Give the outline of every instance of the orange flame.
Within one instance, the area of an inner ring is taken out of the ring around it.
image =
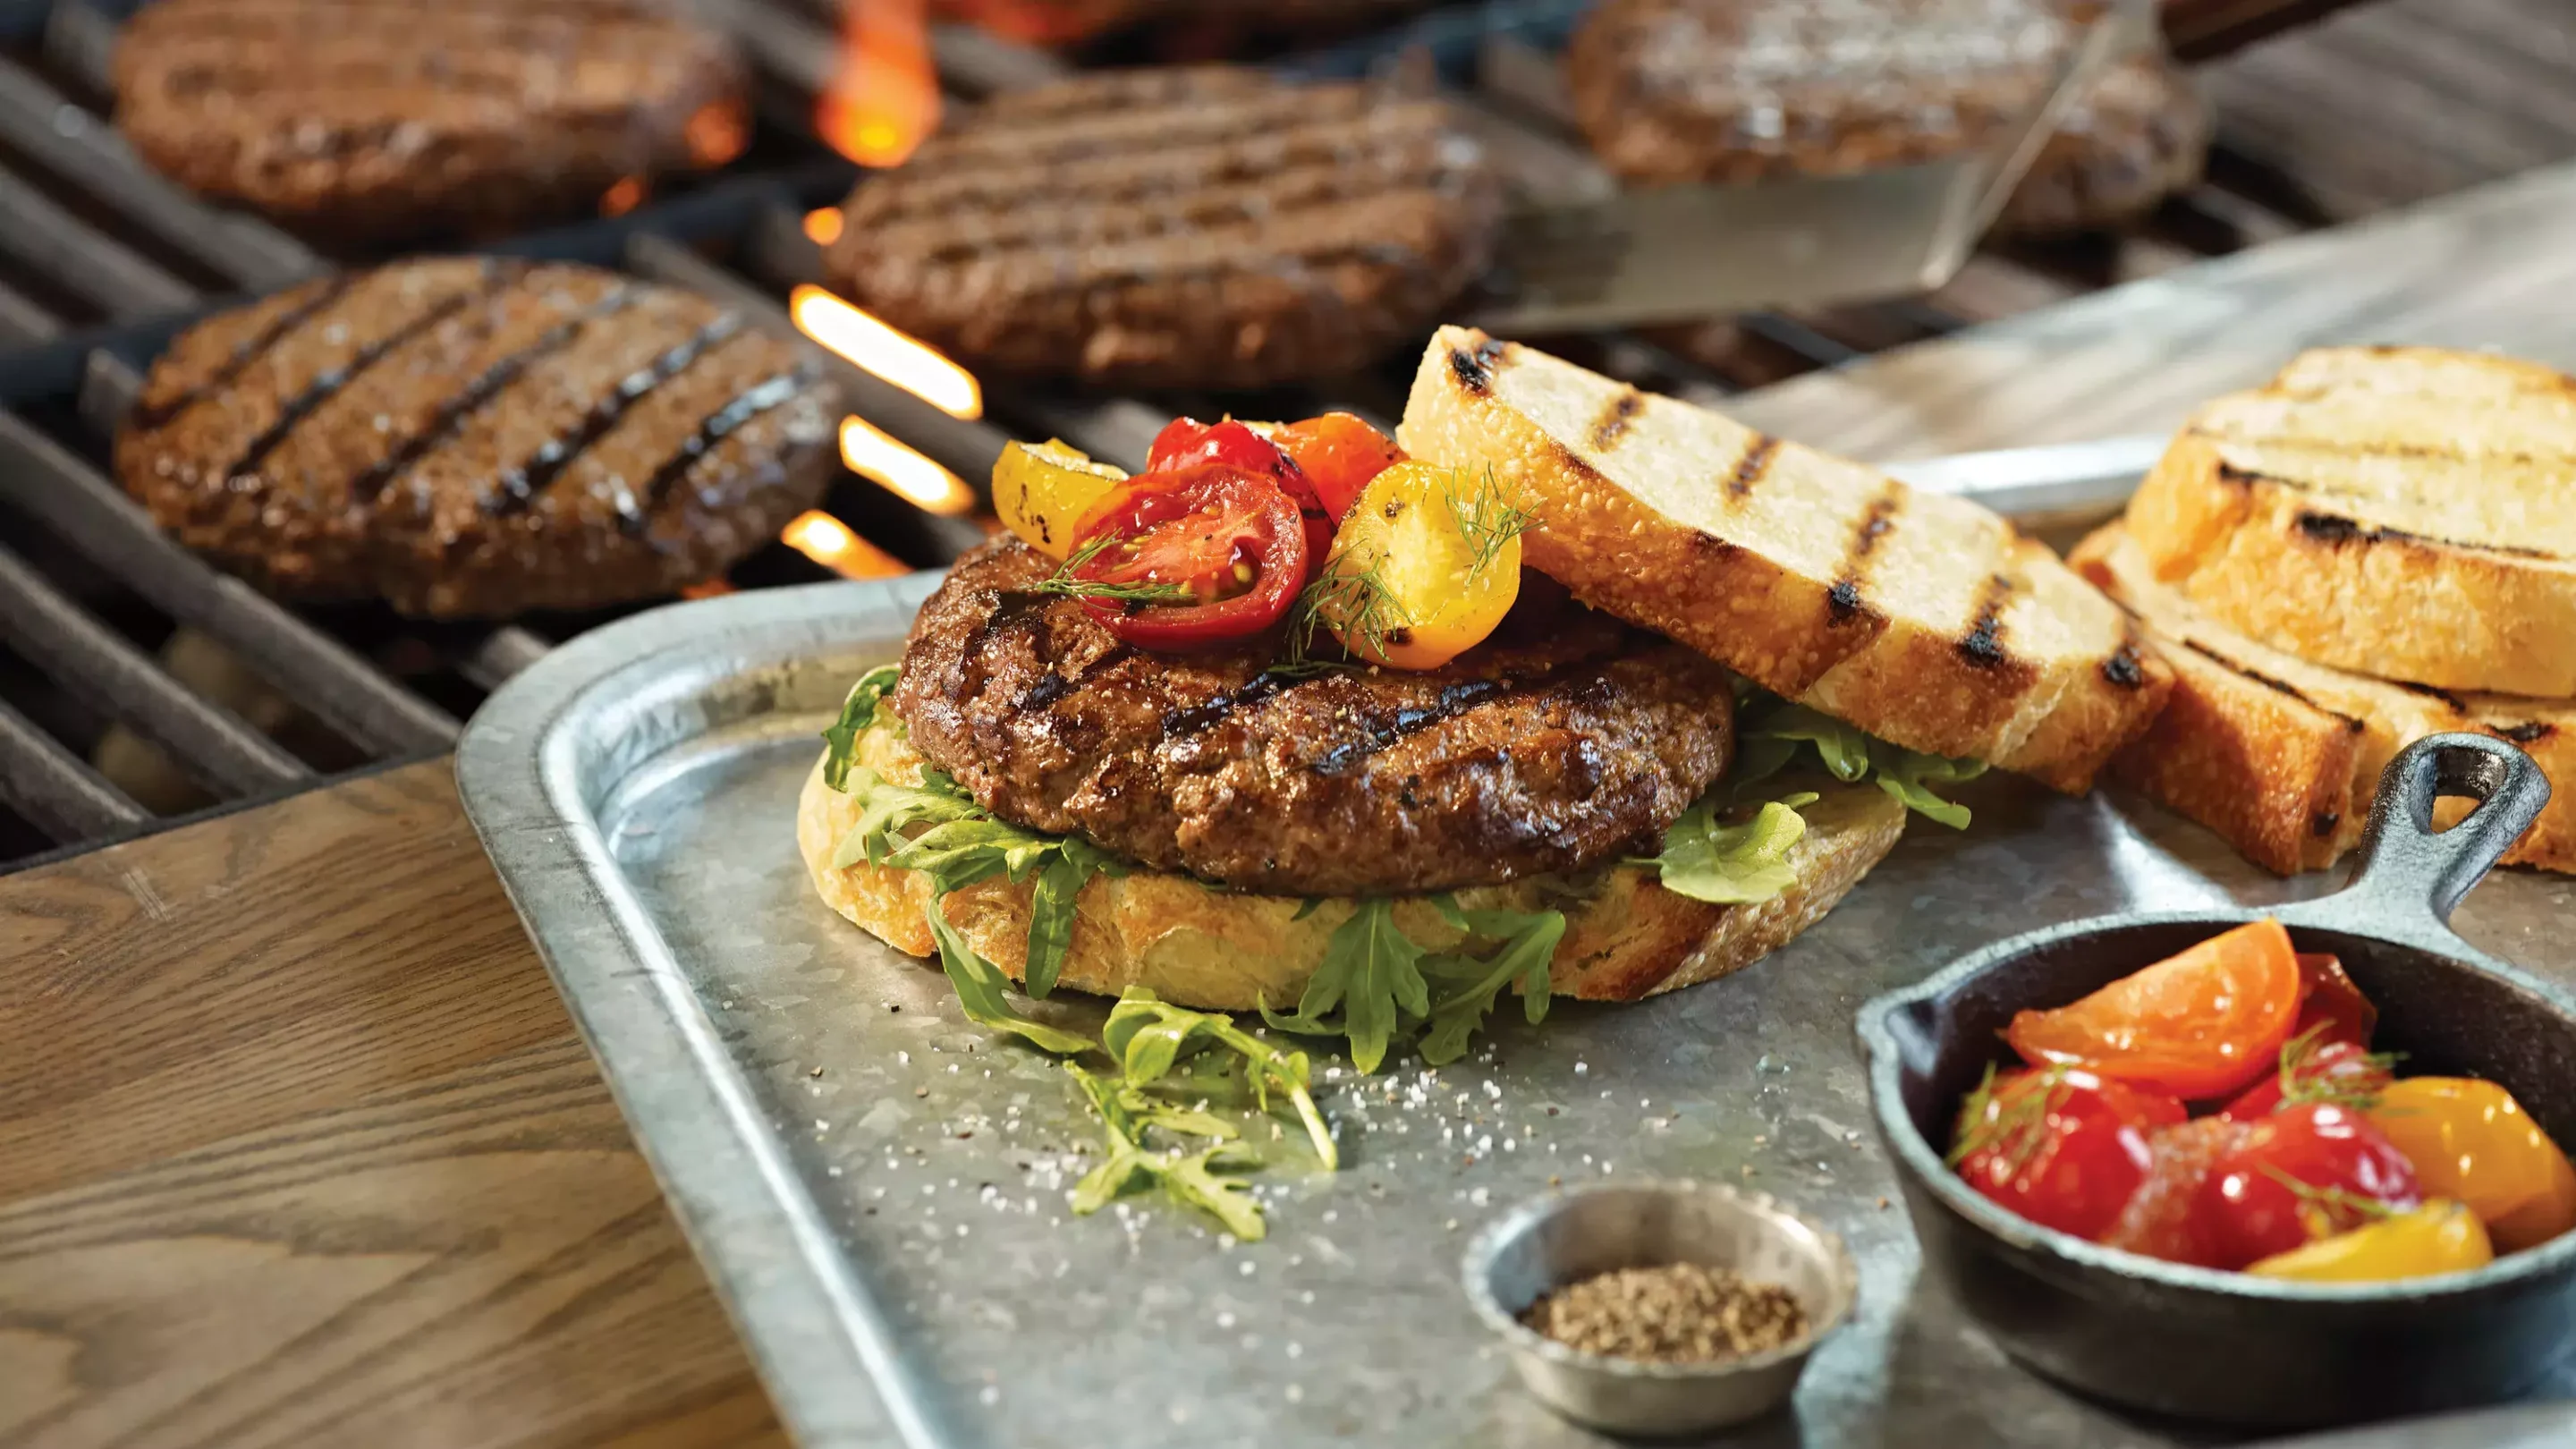
[[[843,214],[838,207],[823,207],[808,212],[803,219],[803,230],[806,236],[819,246],[829,246],[841,236],[845,222]]]
[[[789,523],[781,534],[782,541],[821,565],[849,579],[872,579],[898,577],[911,571],[908,565],[862,538],[836,517],[819,511],[808,511]]]
[[[630,212],[648,197],[648,185],[644,178],[637,176],[627,176],[614,183],[603,195],[599,203],[599,211],[605,217],[617,217]]]
[[[712,168],[733,160],[745,149],[749,138],[749,120],[745,109],[739,101],[726,100],[708,104],[693,114],[684,127],[683,140],[692,161],[698,166]]]
[[[969,512],[976,500],[973,491],[953,472],[859,418],[844,417],[839,440],[843,463],[853,472],[872,480],[926,511],[947,515]]]
[[[852,0],[846,10],[839,63],[830,86],[818,103],[815,127],[824,140],[848,159],[871,168],[900,165],[935,127],[940,113],[940,95],[929,47],[923,0]]]
[[[933,404],[954,417],[971,420],[982,416],[981,386],[973,374],[930,347],[819,286],[799,284],[790,291],[789,312],[797,327],[815,341],[861,368]]]

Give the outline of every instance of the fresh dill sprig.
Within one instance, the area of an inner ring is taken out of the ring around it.
[[[1309,672],[1336,666],[1335,662],[1315,657],[1316,633],[1329,630],[1360,663],[1385,659],[1390,643],[1400,642],[1402,631],[1411,624],[1411,617],[1384,578],[1382,558],[1354,568],[1348,554],[1335,558],[1302,592],[1290,610],[1285,659],[1278,668],[1291,672]]]
[[[1095,599],[1134,606],[1191,602],[1197,596],[1185,585],[1162,583],[1125,584],[1077,577],[1077,571],[1119,540],[1115,536],[1105,534],[1082,545],[1048,577],[1029,586],[1026,592],[1084,599]]]
[[[1457,532],[1473,553],[1472,571],[1491,566],[1508,542],[1535,527],[1539,516],[1507,496],[1494,470],[1489,465],[1475,490],[1451,489],[1446,496]]]

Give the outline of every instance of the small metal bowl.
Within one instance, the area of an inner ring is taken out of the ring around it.
[[[1786,1402],[1814,1346],[1849,1317],[1857,1293],[1858,1269],[1838,1236],[1762,1194],[1686,1181],[1643,1181],[1583,1187],[1530,1200],[1478,1235],[1464,1260],[1465,1287],[1478,1314],[1509,1346],[1515,1368],[1528,1389],[1557,1413],[1613,1433],[1662,1437],[1703,1432],[1758,1417]],[[1583,1354],[1536,1333],[1520,1322],[1520,1314],[1552,1290],[1611,1270],[1683,1262],[1735,1271],[1749,1281],[1781,1284],[1798,1298],[1809,1326],[1802,1338],[1776,1349],[1708,1364],[1648,1363]]]
[[[2403,750],[2385,772],[2354,880],[2342,893],[2277,909],[2137,914],[2068,923],[2003,942],[1863,1007],[1858,1021],[1876,1127],[1895,1163],[1927,1271],[2006,1352],[2047,1376],[2109,1401],[2166,1415],[2287,1428],[2431,1412],[2508,1398],[2539,1380],[2576,1336],[2576,1233],[2463,1274],[2371,1284],[2302,1284],[2187,1267],[2122,1252],[2035,1225],[1977,1194],[1944,1165],[1942,1150],[1960,1100],[2000,1052],[1999,1037],[2016,1010],[2060,1006],[2229,927],[2269,914],[2284,922],[2302,949],[2332,951],[2381,1012],[2378,1044],[2408,1053],[2410,1073],[2481,1076],[2505,1086],[2556,1141],[2576,1144],[2576,999],[2462,942],[2445,924],[2453,907],[2537,817],[2550,789],[2533,761],[2492,737],[2441,734]],[[2431,829],[2435,799],[2471,795],[2481,806],[2447,831]]]

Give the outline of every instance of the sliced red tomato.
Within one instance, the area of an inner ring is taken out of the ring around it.
[[[1328,514],[1337,524],[1346,517],[1361,493],[1379,473],[1408,457],[1391,438],[1350,413],[1332,412],[1284,426],[1271,435],[1271,442],[1293,460],[1314,486]]]
[[[2287,932],[2277,921],[2267,919],[2238,927],[2116,981],[2067,1007],[2017,1013],[2006,1033],[2011,1046],[2033,1065],[2080,1065],[2103,1076],[2192,1101],[2231,1096],[2277,1065],[2278,1055],[2295,1022],[2301,998],[2301,978]]]
[[[2199,1192],[2198,1211],[2220,1267],[2234,1269],[2417,1207],[2423,1199],[2418,1179],[2408,1159],[2365,1114],[2334,1103],[2293,1104],[2246,1127],[2243,1137],[2217,1163]]]
[[[2293,1036],[2321,1026],[2321,1042],[2346,1042],[2366,1051],[2375,1026],[2377,1009],[2356,987],[2333,954],[2299,953],[2296,957],[2305,993]]]
[[[1319,567],[1331,548],[1338,512],[1328,508],[1297,460],[1243,422],[1230,418],[1211,424],[1181,416],[1164,427],[1149,448],[1147,472],[1158,473],[1212,463],[1267,476],[1297,505],[1306,537],[1310,562]]]
[[[1306,537],[1296,507],[1270,479],[1223,465],[1203,464],[1131,480],[1094,506],[1078,526],[1070,575],[1091,590],[1080,595],[1086,607],[1124,640],[1142,647],[1176,651],[1202,647],[1258,633],[1279,621],[1303,584],[1308,564]]]
[[[2217,1165],[2249,1131],[2245,1125],[2222,1118],[2205,1118],[2159,1129],[2149,1137],[2150,1159],[2147,1171],[2102,1242],[2108,1246],[2162,1260],[2204,1267],[2218,1267],[2219,1257],[2198,1207],[2201,1191]]]
[[[2110,1227],[2145,1174],[2149,1163],[2149,1131],[2185,1120],[2180,1101],[2143,1093],[2077,1069],[2050,1068],[1993,1075],[1964,1103],[1951,1148],[1952,1165],[1974,1190],[2034,1223],[2085,1238],[2097,1238]]]
[[[2282,1049],[2279,1068],[2227,1103],[2217,1115],[2249,1123],[2280,1110],[2283,1106],[2312,1101],[2332,1101],[2340,1105],[2366,1109],[2394,1080],[2393,1057],[2369,1053],[2349,1041],[2325,1040],[2322,1029],[2313,1026],[2294,1036]]]

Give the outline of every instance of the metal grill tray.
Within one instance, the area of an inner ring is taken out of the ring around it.
[[[2001,776],[1968,787],[1977,820],[1963,835],[1917,820],[1898,849],[1826,921],[1771,958],[1723,980],[1632,1006],[1559,1003],[1541,1028],[1499,1012],[1493,1050],[1431,1074],[1406,1060],[1367,1080],[1318,1065],[1347,1164],[1336,1178],[1271,1169],[1270,1239],[1232,1246],[1193,1215],[1154,1201],[1075,1220],[1062,1200],[1098,1132],[1055,1065],[963,1020],[939,971],[882,947],[816,900],[793,845],[793,806],[823,725],[858,672],[894,658],[931,575],[885,583],[812,585],[676,606],[614,624],[557,649],[496,694],[466,731],[457,766],[466,808],[793,1431],[806,1446],[1403,1445],[1552,1446],[1597,1443],[1521,1394],[1458,1290],[1458,1259],[1474,1229],[1549,1182],[1642,1174],[1699,1176],[1773,1192],[1844,1233],[1864,1273],[1857,1320],[1819,1352],[1789,1419],[1751,1430],[1749,1442],[1825,1445],[2142,1445],[2178,1442],[2174,1428],[2119,1417],[2013,1367],[1925,1284],[1889,1169],[1871,1141],[1849,1021],[1858,1003],[2006,934],[2088,914],[2315,895],[2330,879],[2273,880],[2204,831],[2118,790],[2074,801]],[[2481,947],[2559,981],[2576,982],[2566,879],[2503,871],[2472,895],[2455,924]],[[1096,1025],[1097,1008],[1047,1003],[1038,1013]],[[2542,1391],[2576,1392],[2565,1368]]]

